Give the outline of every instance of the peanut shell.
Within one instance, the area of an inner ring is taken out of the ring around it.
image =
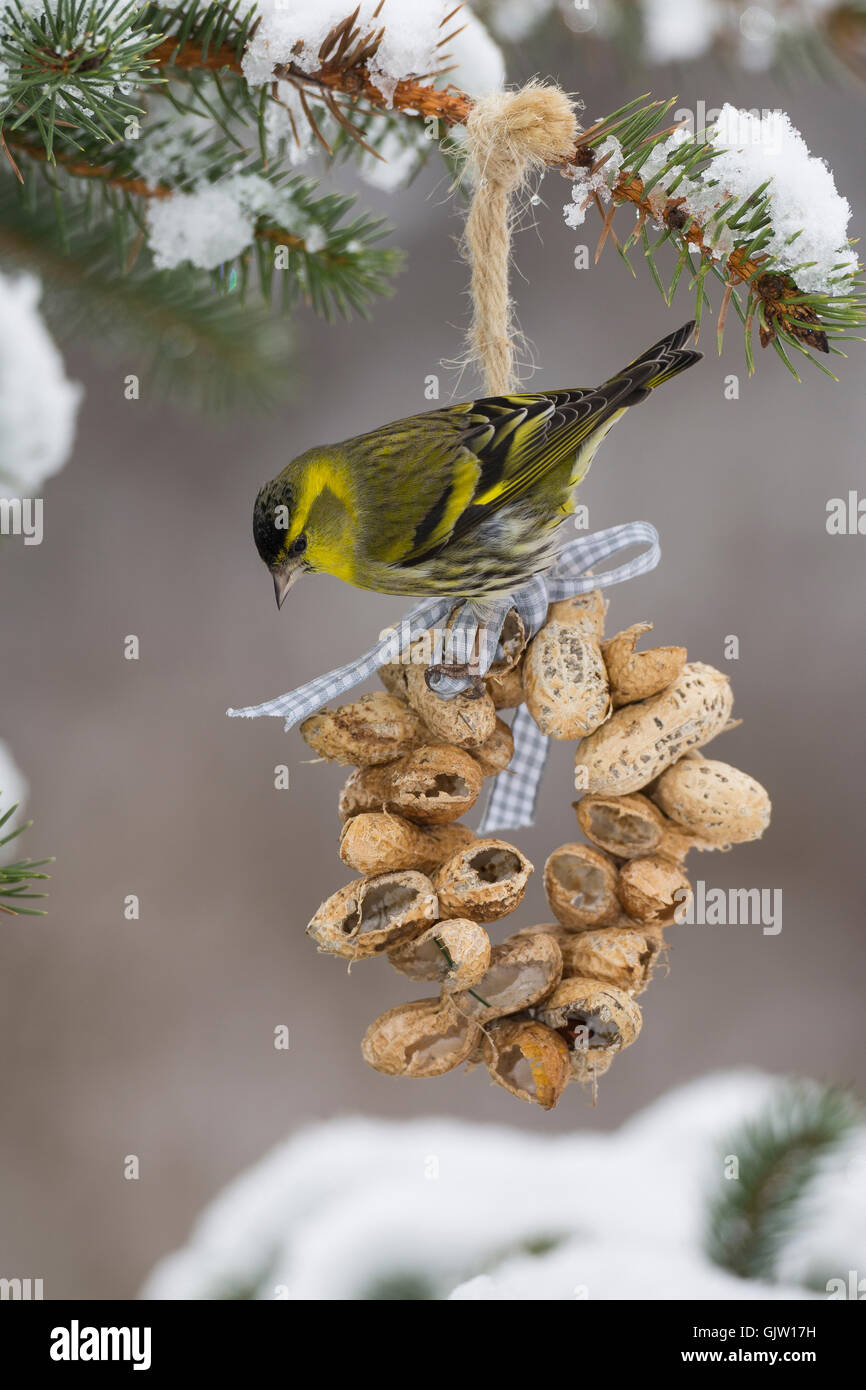
[[[481,744],[471,749],[471,755],[479,766],[484,777],[495,776],[510,764],[514,751],[514,741],[511,729],[502,719],[496,718],[493,733]]]
[[[491,945],[487,932],[480,924],[468,919],[451,919],[432,926],[410,941],[388,953],[388,959],[395,969],[415,981],[434,981],[447,992],[466,989],[474,985],[484,975],[490,964]]]
[[[659,806],[674,821],[719,848],[760,838],[770,821],[771,803],[767,792],[754,778],[722,762],[699,758],[682,759],[662,774],[654,793]]]
[[[449,745],[423,745],[394,762],[379,766],[359,768],[352,774],[342,790],[339,805],[340,818],[344,821],[364,811],[391,811],[417,823],[433,825],[451,823],[472,808],[482,788],[483,774],[476,760],[462,749]]]
[[[523,681],[526,705],[540,730],[557,741],[582,738],[598,728],[608,716],[611,708],[607,675],[598,641],[594,635],[587,635],[575,626],[549,619],[530,643],[524,663]]]
[[[427,687],[425,668],[418,665],[409,665],[402,668],[405,674],[405,695],[410,705],[430,731],[436,741],[453,744],[467,748],[474,748],[484,743],[495,730],[496,713],[492,698],[485,689],[479,695],[461,694],[445,699]]]
[[[485,679],[486,688],[492,699],[496,710],[516,707],[524,702],[524,694],[522,680],[522,663],[511,669],[501,673],[489,673]]]
[[[608,927],[569,935],[565,940],[560,939],[564,978],[577,976],[612,985],[631,995],[640,994],[650,982],[658,955],[663,947],[661,932],[656,929],[642,930],[636,925]]]
[[[517,668],[527,645],[527,637],[524,621],[513,607],[507,614],[500,631],[497,655],[489,667],[488,676],[498,678]]]
[[[564,927],[578,931],[615,922],[621,915],[621,906],[616,894],[617,870],[613,861],[599,849],[580,843],[571,843],[558,847],[549,857],[544,868],[544,885],[549,904],[556,918]]]
[[[691,897],[691,889],[688,877],[680,865],[659,855],[642,858],[635,858],[626,862],[620,871],[617,883],[617,893],[626,912],[637,922],[652,925],[664,925],[672,923],[679,908],[684,908]]]
[[[363,878],[347,885],[332,895],[321,905],[306,929],[320,950],[354,960],[379,954],[424,931],[437,917],[438,905],[431,881],[419,872],[404,871]]]
[[[635,793],[624,796],[586,794],[579,802],[573,803],[581,829],[593,843],[618,858],[642,857],[655,852],[663,853],[667,858],[682,859],[690,848],[704,848],[703,844],[683,828],[670,821],[645,794]]]
[[[521,852],[506,842],[491,838],[478,840],[460,849],[438,868],[435,875],[441,917],[464,917],[483,922],[496,920],[512,911],[522,900],[533,866]]]
[[[653,623],[641,622],[619,633],[602,645],[602,652],[608,673],[613,707],[618,708],[626,704],[645,699],[660,692],[680,677],[687,659],[686,648],[671,646],[654,648],[643,652],[636,652],[635,647],[639,637],[653,629]]]
[[[412,868],[428,874],[448,860],[460,849],[476,844],[476,836],[469,827],[456,822],[448,825],[420,827],[402,817],[386,812],[362,812],[345,823],[341,835],[339,852],[342,861],[362,874],[375,874]]]
[[[371,1067],[388,1076],[425,1077],[440,1075],[458,1066],[469,1057],[481,1037],[478,1026],[459,1012],[449,999],[427,998],[402,1004],[381,1015],[368,1029],[362,1041],[361,1048],[364,1059]]]
[[[523,1101],[538,1104],[544,1109],[554,1109],[571,1077],[570,1054],[564,1041],[556,1032],[531,1019],[515,1017],[499,1019],[491,1023],[482,1040],[483,1057],[492,1080]]]
[[[580,1060],[580,1053],[606,1052],[615,1053],[630,1045],[640,1033],[642,1018],[640,1007],[624,990],[583,977],[572,977],[563,980],[556,990],[535,1012],[539,1020],[558,1031],[578,1058],[576,1073],[585,1070],[586,1059]]]
[[[552,936],[540,935],[516,936],[492,947],[489,968],[472,989],[453,995],[455,1005],[467,1016],[481,1023],[527,1008],[551,994],[561,978],[562,958],[558,943]]]
[[[684,668],[681,677],[664,691],[637,705],[629,705],[615,711],[607,723],[582,741],[575,756],[576,786],[591,793],[629,794],[644,787],[691,748],[705,744],[725,727],[730,717],[733,700],[729,678],[714,668],[700,663],[689,663]]]
[[[603,635],[605,618],[608,604],[601,589],[595,589],[586,593],[574,595],[569,598],[551,603],[548,608],[547,621],[555,621],[571,628],[576,631],[600,641]]]
[[[358,700],[334,710],[325,709],[305,719],[300,726],[301,735],[310,746],[323,757],[343,764],[368,765],[387,763],[429,740],[429,735],[417,713],[404,701],[385,692],[378,691],[361,696]]]

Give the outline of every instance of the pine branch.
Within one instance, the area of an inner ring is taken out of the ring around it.
[[[376,246],[389,230],[384,220],[363,214],[347,219],[354,205],[353,196],[333,193],[318,197],[316,182],[290,173],[273,160],[266,166],[260,155],[252,155],[225,140],[202,137],[185,141],[191,169],[206,168],[205,184],[233,175],[248,179],[258,193],[266,180],[272,202],[289,210],[303,231],[295,231],[264,211],[257,216],[252,234],[258,246],[227,260],[210,273],[216,289],[222,289],[227,277],[239,284],[242,294],[252,282],[249,272],[254,261],[258,271],[257,285],[266,301],[271,298],[275,278],[280,289],[277,300],[286,310],[301,298],[323,317],[367,315],[373,298],[387,294],[404,261],[400,250]],[[76,143],[75,153],[56,147],[51,167],[42,146],[13,135],[9,144],[22,161],[31,159],[42,165],[52,191],[61,195],[56,213],[61,219],[76,189],[60,184],[63,177],[95,184],[115,222],[129,221],[136,236],[146,229],[142,204],[165,201],[191,184],[194,190],[202,186],[202,179],[174,170],[176,184],[152,183],[135,172],[136,143],[107,147],[98,142]],[[127,264],[130,236],[128,228],[118,241],[117,269]]]
[[[696,296],[695,315],[698,329],[708,300],[705,283],[710,274],[725,286],[717,332],[720,353],[728,310],[732,303],[744,326],[746,357],[750,373],[755,369],[751,333],[757,319],[761,347],[773,346],[793,375],[798,376],[783,348],[782,342],[805,354],[821,371],[827,371],[808,351],[838,352],[830,340],[844,341],[866,322],[866,308],[861,279],[840,262],[833,288],[844,292],[805,292],[786,268],[766,249],[773,234],[771,193],[766,183],[743,198],[719,196],[719,206],[690,207],[692,190],[706,191],[707,185],[696,180],[720,152],[699,134],[669,149],[665,144],[676,128],[665,123],[676,101],[642,103],[641,97],[580,134],[573,162],[579,198],[569,225],[579,225],[586,207],[594,204],[604,214],[602,198],[610,200],[596,254],[596,261],[612,228],[613,210],[627,202],[636,209],[636,226],[619,250],[624,259],[640,238],[651,275],[668,305],[686,267]],[[656,252],[668,241],[679,254],[670,287],[665,288],[656,263]],[[648,178],[640,173],[657,148],[666,158]],[[647,230],[648,222],[660,228],[658,239],[651,244]],[[737,295],[738,287],[745,289],[744,306]],[[691,251],[699,253],[697,265],[692,261]]]
[[[49,875],[39,870],[54,860],[50,859],[37,860],[24,859],[13,863],[0,863],[0,913],[12,916],[25,915],[45,915],[44,910],[20,906],[23,902],[46,898],[47,893],[31,891],[36,883],[47,880]],[[32,826],[33,822],[29,821],[0,837],[0,850]],[[0,819],[0,832],[18,808],[18,803],[14,803]]]
[[[139,23],[157,37],[149,56],[152,63],[163,69],[170,67],[187,71],[195,69],[212,73],[225,69],[240,73],[243,53],[259,22],[257,8],[246,0],[236,0],[232,3],[215,3],[211,0],[192,0],[189,4],[171,5],[149,4],[142,7]]]
[[[4,68],[4,93],[0,101],[0,126],[13,131],[28,121],[36,126],[49,158],[52,154],[57,125],[69,124],[102,139],[122,140],[126,118],[142,114],[142,108],[128,99],[133,79],[138,88],[160,81],[148,58],[157,38],[138,23],[141,7],[137,0],[56,0],[39,16],[25,12],[18,0],[10,0],[4,8],[3,42],[0,51]]]
[[[434,74],[410,76],[398,82],[390,99],[385,97],[370,75],[369,64],[382,39],[384,29],[365,34],[354,24],[358,14],[357,8],[327,36],[320,49],[321,66],[309,74],[293,63],[274,65],[273,78],[286,81],[325,99],[335,93],[379,110],[394,110],[425,118],[433,116],[450,126],[465,123],[473,102],[465,93],[435,87],[429,80]],[[250,10],[235,33],[227,22],[218,34],[211,29],[203,39],[202,28],[212,23],[210,14],[223,6],[202,6],[187,25],[175,34],[170,32],[153,47],[149,59],[163,74],[226,71],[240,74],[243,51],[255,29],[255,10]],[[146,21],[152,29],[170,31],[177,25],[179,12],[155,6],[147,14]],[[236,4],[230,11],[236,17],[240,7]]]
[[[165,185],[151,185],[143,178],[118,172],[107,164],[91,163],[87,159],[74,157],[70,152],[54,149],[50,152],[40,145],[20,136],[9,134],[4,140],[9,151],[27,160],[59,166],[65,173],[75,178],[100,180],[105,186],[130,197],[161,198],[170,196],[173,190]]]
[[[789,1083],[757,1119],[743,1126],[725,1142],[725,1159],[733,1155],[739,1162],[738,1178],[721,1182],[721,1189],[710,1205],[706,1243],[709,1258],[743,1278],[774,1281],[781,1249],[800,1221],[812,1190],[827,1160],[839,1151],[864,1119],[858,1101],[843,1091],[802,1083]]]
[[[137,83],[158,80],[177,107],[206,113],[221,126],[227,141],[239,146],[235,127],[255,121],[264,153],[266,112],[287,83],[319,144],[331,154],[350,140],[379,157],[368,119],[436,119],[445,128],[465,123],[474,104],[466,94],[434,85],[444,71],[406,75],[386,98],[370,75],[385,29],[359,25],[357,7],[329,32],[318,49],[316,69],[307,73],[295,60],[273,64],[271,87],[251,91],[242,75],[242,58],[259,24],[254,7],[200,0],[177,6],[123,4],[113,0],[57,0],[41,21],[24,14],[15,0],[17,19],[7,43],[20,68],[6,113],[8,157],[56,164],[69,179],[105,186],[116,220],[127,217],[140,229],[150,224],[142,207],[174,195],[183,184],[171,175],[143,181],[130,150],[112,132],[121,113],[138,109],[117,97],[120,67]],[[647,102],[641,97],[583,132],[563,169],[604,216],[598,250],[611,239],[625,257],[639,238],[650,273],[668,303],[687,269],[698,327],[708,304],[707,281],[717,278],[723,286],[717,333],[720,352],[731,306],[743,324],[747,368],[754,370],[752,334],[756,325],[761,346],[772,347],[796,377],[787,349],[802,353],[825,373],[812,352],[845,354],[835,345],[857,335],[866,315],[861,285],[846,251],[821,291],[806,291],[791,264],[768,250],[773,237],[772,196],[766,184],[720,206],[691,203],[695,190],[706,193],[708,167],[719,152],[704,136],[663,148],[674,127],[664,125],[675,102]],[[396,267],[394,253],[371,248],[382,231],[371,219],[357,219],[348,237],[330,221],[324,246],[319,233],[328,217],[308,199],[310,217],[318,225],[312,244],[306,231],[257,210],[252,238],[264,291],[273,289],[273,245],[285,246],[290,274],[282,277],[282,302],[291,303],[299,290],[321,313],[364,311],[373,295],[383,293]],[[614,210],[626,202],[636,210],[636,228],[622,247],[614,226]],[[666,289],[655,258],[665,241],[678,253],[673,276]],[[230,268],[245,286],[252,256],[246,252]],[[82,113],[81,83],[91,83],[95,114]],[[258,175],[276,186],[279,178],[262,152]],[[322,127],[323,115],[338,135],[329,139]],[[661,150],[663,167],[644,172]],[[661,234],[651,242],[648,227],[655,225]]]
[[[593,176],[602,171],[604,159],[597,159],[594,146],[616,139],[622,147],[625,163],[606,191],[614,207],[630,202],[638,214],[637,235],[641,237],[648,268],[668,303],[687,265],[696,299],[695,316],[699,328],[707,303],[706,280],[710,275],[724,285],[717,337],[720,352],[730,304],[743,321],[746,358],[750,373],[755,369],[751,335],[756,320],[762,348],[772,346],[796,378],[797,374],[782,344],[804,353],[815,366],[827,371],[812,355],[810,348],[824,354],[837,351],[830,339],[842,341],[865,323],[866,306],[857,280],[845,294],[807,293],[763,248],[770,236],[770,197],[763,188],[725,210],[724,223],[717,209],[705,218],[689,213],[686,198],[676,190],[687,176],[696,174],[714,157],[710,145],[697,137],[666,166],[670,196],[660,199],[664,186],[659,175],[647,183],[638,172],[655,147],[670,135],[673,128],[662,124],[675,105],[675,101],[645,103],[642,97],[599,122],[579,137],[569,168]],[[345,21],[354,37],[347,49],[335,30],[322,47],[336,50],[325,54],[321,68],[306,74],[294,64],[275,65],[274,77],[294,83],[301,91],[335,92],[376,109],[387,104],[369,74],[367,49],[376,41],[351,28],[354,15]],[[398,83],[391,100],[391,109],[417,117],[435,116],[447,126],[464,124],[473,105],[470,97],[411,78]],[[681,252],[671,287],[665,291],[655,260],[655,253],[666,240]],[[730,254],[720,259],[715,248],[723,225],[737,234]],[[610,215],[604,219],[599,251],[609,236],[617,241]],[[652,245],[646,229],[647,221],[661,224],[661,237]],[[180,51],[187,66],[195,66],[196,52],[187,48]],[[239,67],[238,59],[224,50],[221,57]],[[697,268],[690,264],[690,247],[700,258]],[[621,250],[625,255],[636,239],[633,235]],[[740,303],[738,288],[745,289],[745,304]],[[597,188],[591,198],[601,207]]]
[[[237,397],[267,407],[285,398],[289,341],[287,328],[264,308],[244,306],[238,293],[226,293],[227,277],[220,282],[208,274],[185,267],[172,272],[155,272],[141,256],[127,274],[118,268],[133,248],[125,238],[127,229],[123,219],[92,221],[85,205],[64,213],[62,244],[58,242],[56,212],[51,191],[34,183],[24,201],[13,187],[0,185],[0,254],[38,272],[52,291],[46,309],[56,331],[70,336],[84,329],[89,342],[129,361],[128,369],[141,377],[143,390],[159,390],[185,404],[199,404],[210,411],[222,410]]]

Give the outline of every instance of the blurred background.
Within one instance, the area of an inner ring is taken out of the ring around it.
[[[785,917],[777,936],[753,926],[673,928],[669,972],[645,996],[643,1035],[602,1082],[596,1107],[574,1086],[552,1115],[521,1105],[478,1072],[413,1083],[381,1077],[362,1064],[358,1042],[373,1017],[417,991],[397,974],[361,962],[352,972],[314,950],[303,929],[319,903],[351,876],[337,856],[339,768],[310,762],[307,746],[277,720],[229,722],[224,710],[275,696],[358,653],[407,605],[315,577],[300,582],[280,615],[251,540],[250,514],[257,487],[301,450],[425,408],[424,378],[438,373],[444,401],[478,389],[446,365],[460,355],[467,316],[467,274],[456,247],[461,218],[442,165],[432,159],[408,190],[363,193],[367,206],[387,214],[409,258],[392,299],[376,303],[372,319],[328,326],[299,310],[283,400],[273,413],[194,414],[154,398],[124,399],[124,379],[138,362],[104,354],[85,329],[64,349],[68,373],[86,389],[70,464],[46,486],[44,544],[3,543],[2,733],[29,785],[27,853],[55,855],[47,917],[3,921],[0,1026],[4,1065],[0,1143],[0,1270],[45,1278],[46,1297],[132,1297],[158,1257],[182,1242],[196,1213],[227,1180],[300,1125],[337,1116],[464,1116],[545,1133],[610,1130],[673,1085],[715,1068],[749,1064],[863,1087],[862,989],[866,981],[861,766],[863,538],[827,535],[826,502],[863,486],[863,350],[853,344],[837,384],[810,370],[799,386],[769,351],[748,380],[736,328],[717,359],[710,320],[702,366],[621,421],[581,490],[593,530],[638,518],[657,525],[664,555],[656,572],[611,593],[608,633],[649,618],[658,643],[675,643],[730,674],[741,724],[711,751],[758,777],[774,798],[773,824],[762,841],[689,863],[708,886],[781,889]],[[640,266],[634,280],[611,246],[590,270],[573,269],[575,246],[596,243],[598,221],[572,232],[561,221],[569,186],[551,173],[516,244],[515,290],[522,327],[535,347],[538,387],[597,382],[691,315],[686,290],[669,310]],[[564,30],[508,48],[510,79],[546,71],[600,116],[645,90],[694,105],[785,108],[853,204],[853,234],[863,225],[862,88],[854,79],[805,83],[708,53],[683,67],[652,66],[611,47]],[[552,748],[535,828],[514,834],[539,871],[552,848],[576,836],[569,746]],[[510,929],[549,917],[538,872]],[[124,1156],[139,1156],[140,1180],[124,1180]],[[274,789],[274,767],[290,766],[290,790]],[[290,1028],[290,1050],[274,1050],[274,1027]],[[140,660],[124,659],[125,638],[139,638]],[[124,918],[125,898],[139,896],[140,919]],[[728,374],[739,376],[739,399],[725,399]],[[739,660],[723,656],[728,636],[739,638]]]

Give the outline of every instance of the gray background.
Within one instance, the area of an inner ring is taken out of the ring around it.
[[[703,365],[628,416],[608,440],[583,491],[593,529],[640,517],[658,525],[665,549],[661,569],[613,595],[608,631],[651,617],[658,637],[730,672],[743,725],[712,750],[756,775],[773,793],[774,823],[763,842],[691,861],[692,873],[713,885],[783,889],[784,930],[773,938],[750,926],[676,929],[669,973],[645,996],[645,1032],[604,1082],[595,1111],[576,1088],[552,1116],[521,1106],[476,1073],[411,1084],[382,1078],[364,1067],[357,1044],[371,1018],[412,991],[382,963],[353,970],[315,952],[302,929],[320,901],[350,876],[336,855],[339,768],[304,763],[310,750],[277,721],[227,722],[224,708],[268,698],[351,656],[405,606],[322,578],[302,581],[280,616],[249,537],[255,489],[299,450],[425,407],[424,376],[440,371],[445,396],[458,384],[439,363],[459,355],[467,276],[455,248],[459,222],[439,165],[432,164],[408,194],[363,197],[391,215],[410,266],[372,322],[330,328],[298,315],[297,388],[273,418],[211,422],[122,394],[135,359],[100,363],[79,344],[67,352],[71,371],[88,386],[74,459],[48,488],[42,548],[5,544],[0,555],[4,601],[2,730],[31,784],[31,851],[57,855],[48,918],[2,924],[0,1274],[45,1278],[46,1296],[130,1296],[155,1258],[182,1241],[195,1214],[223,1183],[297,1125],[351,1110],[380,1115],[457,1114],[549,1131],[614,1125],[673,1084],[709,1069],[749,1063],[853,1083],[863,1082],[862,791],[862,538],[826,535],[825,502],[862,484],[863,354],[855,345],[837,386],[812,370],[799,387],[769,352],[748,382],[735,318],[721,364],[708,328]],[[611,248],[592,271],[572,270],[573,246],[598,234],[567,231],[559,215],[569,187],[549,175],[534,229],[519,236],[516,288],[523,328],[537,347],[539,387],[599,381],[691,314],[684,286],[668,311],[641,266],[634,282]],[[652,83],[655,93],[788,109],[814,149],[827,155],[863,227],[862,95],[707,68],[625,75],[605,60],[582,72],[575,40],[562,40],[558,79],[583,91],[589,114],[606,112]],[[547,770],[537,827],[516,837],[539,867],[555,845],[574,837],[569,747],[556,748]],[[547,917],[538,874],[523,908],[504,930]],[[273,767],[291,765],[291,791],[273,789]],[[725,635],[740,637],[740,661],[723,663]],[[724,400],[724,375],[740,374],[741,399]],[[274,1051],[273,1028],[290,1026],[291,1051]],[[142,1179],[123,1181],[123,1157],[136,1153]],[[124,921],[123,900],[140,894],[141,920]],[[123,660],[123,638],[139,635],[141,660]]]

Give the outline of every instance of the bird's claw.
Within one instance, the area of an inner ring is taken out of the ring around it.
[[[427,686],[433,693],[437,693],[437,682],[446,677],[469,680],[469,687],[460,694],[467,698],[478,698],[484,694],[486,690],[483,678],[479,673],[476,667],[469,663],[442,663],[432,665],[425,670],[425,681]]]

